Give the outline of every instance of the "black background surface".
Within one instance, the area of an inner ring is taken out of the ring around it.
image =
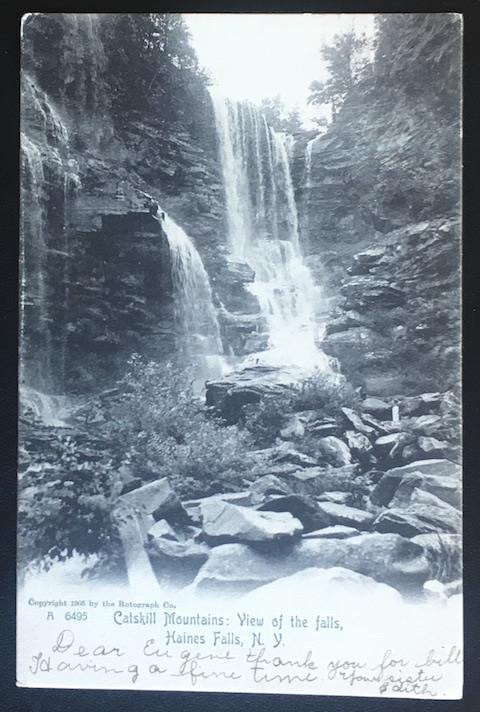
[[[0,84],[1,94],[0,115],[2,126],[0,137],[0,504],[0,669],[1,673],[0,710],[23,710],[27,712],[181,712],[193,710],[201,712],[349,712],[480,712],[480,536],[480,407],[478,351],[480,261],[478,251],[480,239],[480,164],[479,149],[480,115],[480,0],[454,0],[382,2],[348,0],[269,2],[265,0],[224,2],[217,0],[194,2],[183,1],[142,7],[106,2],[102,4],[42,2],[2,12],[0,27]],[[464,229],[463,300],[464,322],[464,506],[465,522],[464,545],[465,567],[465,684],[463,701],[447,701],[317,696],[237,694],[217,693],[22,689],[15,686],[15,570],[17,359],[18,198],[19,106],[19,32],[21,15],[28,11],[55,12],[338,12],[459,12],[464,13]]]

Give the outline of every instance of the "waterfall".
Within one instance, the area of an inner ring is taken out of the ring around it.
[[[213,296],[209,278],[200,256],[191,239],[180,226],[164,212],[159,212],[157,217],[167,238],[171,256],[171,268],[174,296],[176,329],[178,334],[178,349],[186,365],[194,364],[198,379],[197,386],[203,388],[203,381],[221,376],[226,371],[219,325],[213,301]]]
[[[70,415],[70,410],[67,397],[61,396],[55,396],[46,394],[26,386],[20,387],[20,410],[29,409],[33,411],[34,415],[42,421],[44,425],[56,427],[67,427],[65,420]]]
[[[302,230],[308,236],[310,224],[310,205],[312,182],[312,155],[314,143],[318,137],[317,136],[308,141],[305,149],[304,170],[303,182],[304,188],[303,208],[304,218],[302,222]]]
[[[300,247],[298,219],[285,137],[271,129],[256,108],[249,102],[233,102],[212,92],[225,194],[230,251],[234,258],[248,263],[255,272],[255,281],[248,287],[257,298],[268,329],[268,350],[249,356],[248,361],[279,366],[298,366],[306,370],[317,368],[328,369],[330,361],[318,346],[322,333],[316,319],[316,310],[321,308],[322,296],[319,288],[315,286],[310,271],[304,262]]]
[[[77,162],[69,157],[70,138],[68,130],[57,109],[48,97],[28,76],[24,76],[22,84],[22,127],[31,118],[30,132],[21,131],[21,228],[20,251],[20,355],[21,381],[46,392],[63,391],[65,378],[66,330],[62,319],[58,317],[60,306],[56,308],[55,320],[50,306],[55,303],[68,309],[68,213],[72,198],[80,183]],[[50,259],[52,255],[60,266],[58,271],[63,278],[51,280]]]

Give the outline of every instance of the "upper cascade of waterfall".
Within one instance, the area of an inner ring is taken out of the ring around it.
[[[249,102],[235,102],[221,96],[215,91],[210,91],[214,108],[225,192],[230,250],[234,258],[248,263],[255,273],[255,279],[249,288],[257,296],[268,330],[268,350],[248,356],[249,362],[278,366],[296,366],[308,371],[318,368],[329,370],[329,360],[319,347],[322,335],[321,320],[316,317],[322,312],[322,297],[320,288],[314,284],[310,270],[306,265],[300,248],[298,218],[289,163],[286,137],[270,128],[257,108]]]
[[[184,354],[187,363],[196,365],[199,380],[205,380],[219,377],[225,373],[227,368],[223,355],[223,346],[209,278],[199,254],[192,240],[182,228],[161,208],[156,217],[159,221],[167,238],[171,255],[171,267],[174,292],[176,321],[179,332],[179,351]]]

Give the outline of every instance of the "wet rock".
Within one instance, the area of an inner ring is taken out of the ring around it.
[[[462,576],[462,544],[461,535],[457,534],[449,534],[441,532],[417,535],[411,540],[424,548],[431,567],[431,577],[437,579],[442,582],[447,582],[454,581]]]
[[[353,309],[362,312],[380,307],[385,308],[391,308],[403,305],[406,299],[406,296],[403,290],[393,285],[390,281],[374,278],[371,276],[358,276],[342,286],[341,290],[347,299],[346,308]]]
[[[414,438],[413,438],[412,434],[403,432],[396,432],[382,436],[376,440],[374,446],[375,454],[379,454],[379,457],[393,459],[401,459],[404,447],[412,442]]]
[[[244,593],[259,586],[310,567],[330,568],[340,566],[388,584],[405,593],[420,592],[424,583],[430,575],[430,568],[422,547],[396,534],[372,533],[340,540],[316,539],[302,540],[289,551],[277,551],[274,556],[254,550],[245,544],[231,544],[215,547],[212,551],[209,559],[199,572],[194,582],[195,590],[223,595]]]
[[[359,509],[341,504],[337,504],[332,502],[318,502],[320,509],[328,515],[332,524],[348,526],[363,530],[370,530],[375,517],[372,513]]]
[[[340,439],[334,436],[328,436],[319,439],[318,444],[318,449],[321,456],[323,458],[334,467],[340,467],[351,464],[352,460],[350,451],[347,445]]]
[[[341,525],[332,525],[324,528],[306,533],[302,535],[302,539],[344,539],[362,534],[359,530],[353,527]]]
[[[299,536],[303,529],[303,525],[288,512],[265,512],[241,507],[217,500],[213,500],[209,502],[203,502],[201,508],[203,533],[206,541],[214,545],[222,544],[228,542],[260,542],[285,541]]]
[[[254,482],[249,486],[250,497],[250,501],[253,505],[257,505],[263,502],[266,496],[275,494],[277,495],[289,493],[289,489],[285,482],[276,476],[274,475],[265,475]]]
[[[342,407],[342,411],[348,423],[353,426],[355,430],[366,435],[372,435],[375,431],[373,427],[364,423],[360,415],[350,408]]]
[[[288,512],[294,517],[302,523],[305,532],[311,531],[330,525],[330,519],[315,500],[310,497],[296,494],[280,496],[272,497],[259,507],[257,511],[274,512]]]

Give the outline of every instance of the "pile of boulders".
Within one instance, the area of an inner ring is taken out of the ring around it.
[[[278,445],[251,453],[252,468],[233,491],[181,502],[165,477],[122,494],[119,501],[137,514],[142,547],[159,582],[192,585],[196,590],[238,594],[311,567],[324,568],[340,567],[388,584],[404,594],[421,593],[426,582],[438,581],[443,593],[457,591],[461,574],[461,467],[457,460],[457,450],[447,444],[451,414],[445,405],[452,402],[452,394],[424,394],[416,398],[398,399],[393,405],[374,398],[365,399],[361,410],[343,408],[343,423],[318,419],[311,413],[297,414],[284,425]],[[318,455],[310,456],[297,449],[306,432],[318,435]]]

